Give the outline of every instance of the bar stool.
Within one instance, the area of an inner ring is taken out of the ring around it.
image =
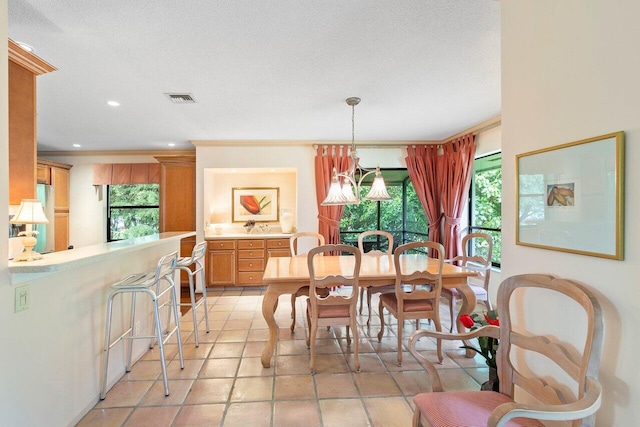
[[[155,273],[142,273],[130,275],[111,285],[113,291],[108,298],[101,387],[100,396],[101,401],[105,398],[108,369],[109,351],[117,343],[124,340],[126,356],[126,372],[130,372],[132,355],[132,339],[150,339],[150,348],[153,348],[154,343],[157,339],[159,349],[164,385],[165,395],[169,396],[169,391],[164,350],[164,345],[172,335],[176,333],[181,369],[184,369],[184,364],[178,314],[176,293],[173,278],[177,262],[177,251],[160,258]],[[118,294],[131,293],[131,307],[129,328],[114,341],[110,342],[113,300]],[[154,317],[153,327],[154,331],[152,335],[134,335],[135,315],[135,305],[137,293],[147,294],[151,299],[153,307]],[[168,318],[167,331],[163,334],[160,319],[160,307],[171,306],[175,320],[175,326],[169,330],[170,312]],[[158,300],[168,293],[170,301],[159,305]],[[162,281],[169,285],[162,290]],[[155,284],[155,290],[151,289]]]
[[[204,241],[194,246],[192,253],[190,257],[182,257],[178,259],[176,267],[178,269],[184,271],[188,274],[189,281],[190,303],[179,303],[180,306],[190,306],[191,308],[194,327],[195,346],[198,348],[199,344],[196,309],[204,302],[205,308],[204,312],[206,329],[206,333],[210,332],[208,315],[207,296],[205,277],[204,258],[207,248],[207,242]],[[197,303],[195,297],[195,277],[200,272],[202,287],[202,297]],[[189,268],[194,264],[194,269]]]

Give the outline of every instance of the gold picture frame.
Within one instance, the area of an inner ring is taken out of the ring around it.
[[[258,222],[275,222],[279,221],[279,187],[236,187],[232,189],[232,222],[245,222],[251,220]]]
[[[516,244],[526,246],[618,260],[624,260],[624,132],[620,131],[587,139],[516,155],[517,196]]]

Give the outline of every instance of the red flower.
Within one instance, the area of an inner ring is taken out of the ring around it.
[[[475,324],[474,320],[468,315],[465,314],[460,316],[460,321],[466,328],[470,328],[474,326]]]
[[[492,319],[485,313],[484,315],[485,319],[489,325],[500,326],[499,319]]]

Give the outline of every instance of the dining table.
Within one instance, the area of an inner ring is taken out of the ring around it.
[[[262,304],[262,312],[269,329],[269,337],[262,352],[261,362],[264,368],[270,367],[277,340],[278,326],[274,316],[280,294],[295,294],[301,287],[309,285],[310,279],[306,255],[285,257],[269,257],[263,275],[263,282],[267,287]],[[396,283],[396,275],[393,254],[362,254],[359,281],[362,286],[384,286]],[[451,264],[444,263],[442,273],[442,287],[448,289],[456,288],[462,296],[462,307],[456,320],[458,329],[463,332],[464,328],[459,319],[461,314],[470,314],[476,306],[476,296],[467,283],[467,278],[477,276],[477,272]],[[355,259],[353,255],[333,255],[317,257],[314,265],[317,277],[333,275],[352,275]],[[425,254],[402,254],[399,261],[403,272],[424,271],[436,272],[438,263],[436,259],[430,258]],[[471,356],[473,352],[468,352],[466,356]]]

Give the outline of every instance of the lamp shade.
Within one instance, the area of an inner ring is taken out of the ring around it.
[[[49,222],[44,213],[41,201],[36,199],[23,199],[16,214],[10,221],[10,223],[17,224],[45,224]]]

